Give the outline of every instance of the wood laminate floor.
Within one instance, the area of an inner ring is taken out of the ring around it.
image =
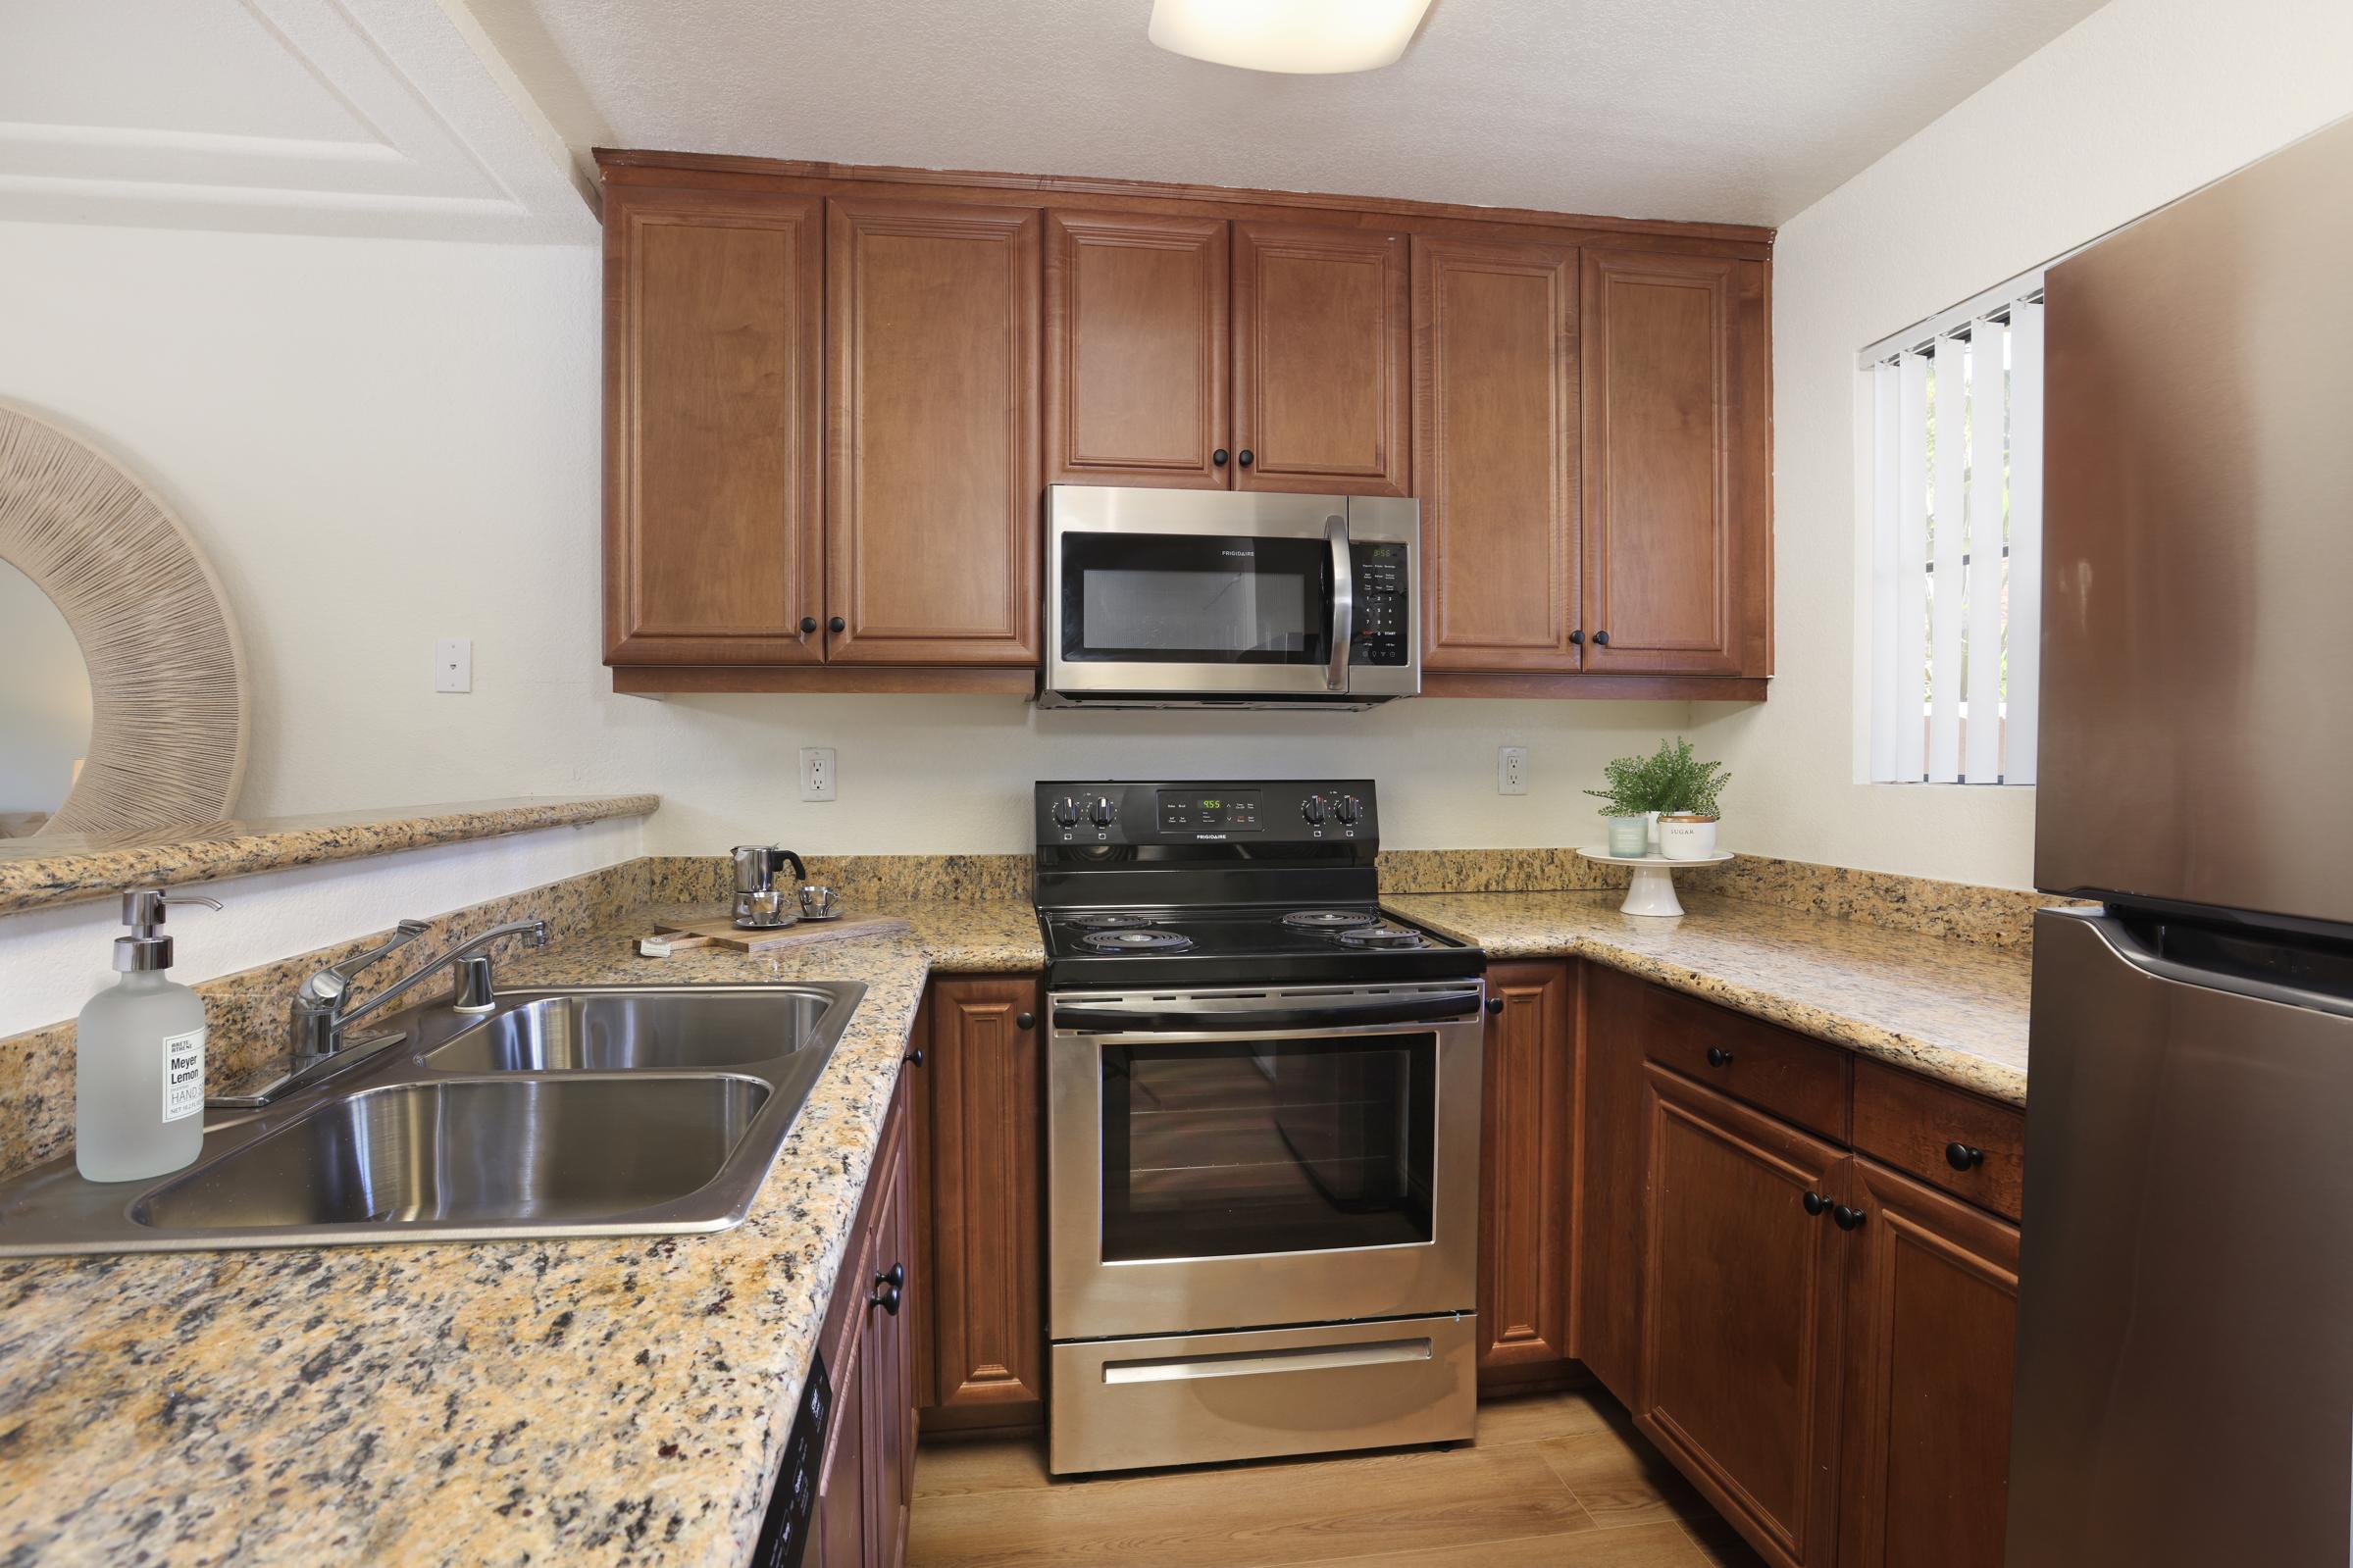
[[[1476,1442],[1449,1451],[1413,1449],[1356,1456],[1131,1473],[1069,1483],[1049,1479],[1040,1437],[929,1443],[919,1450],[907,1568],[1265,1568],[1303,1563],[1341,1568],[1756,1568],[1760,1562],[1604,1395],[1575,1391],[1485,1402]]]

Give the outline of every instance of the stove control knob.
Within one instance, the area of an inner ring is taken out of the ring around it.
[[[1311,794],[1302,799],[1301,810],[1304,820],[1312,825],[1320,825],[1326,820],[1327,809],[1324,797]]]
[[[1075,826],[1080,819],[1080,810],[1076,800],[1070,797],[1064,797],[1052,803],[1049,814],[1057,825],[1067,828]]]
[[[1342,795],[1336,804],[1336,814],[1340,822],[1345,825],[1354,826],[1360,821],[1362,814],[1362,801],[1357,797],[1351,795]]]
[[[1114,820],[1116,813],[1115,803],[1108,796],[1098,796],[1089,805],[1089,820],[1098,827],[1108,827]]]

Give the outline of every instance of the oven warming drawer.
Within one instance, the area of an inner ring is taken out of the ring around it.
[[[1463,1313],[1334,1325],[1056,1343],[1051,1349],[1050,1470],[1057,1475],[1466,1440],[1475,1434],[1475,1314]]]

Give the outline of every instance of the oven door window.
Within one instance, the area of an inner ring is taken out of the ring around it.
[[[1436,1037],[1427,1033],[1328,1038],[1176,1044],[1102,1045],[1102,1258],[1111,1262],[1299,1252],[1429,1242],[1432,1239]]]
[[[1073,533],[1062,538],[1062,659],[1075,662],[1327,665],[1331,646],[1330,550],[1320,539],[1155,534]]]

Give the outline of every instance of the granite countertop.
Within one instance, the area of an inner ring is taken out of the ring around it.
[[[0,840],[0,914],[104,897],[137,885],[179,886],[277,869],[317,864],[621,817],[650,815],[659,805],[659,795],[643,793],[593,797],[529,797],[230,822],[110,834],[34,835]]]
[[[634,955],[650,910],[501,964],[506,984],[863,980],[869,989],[742,1226],[718,1235],[0,1261],[0,1563],[739,1564],[749,1552],[929,972],[1035,972],[1044,962],[1033,909],[1025,902],[930,900],[881,906],[911,919],[908,935],[823,942],[770,959],[695,949],[662,961]]]
[[[1756,901],[1703,894],[1684,895],[1685,917],[1667,919],[1620,915],[1621,890],[1565,892],[1406,894],[1383,900],[1396,913],[1486,949],[1492,959],[1571,954],[1588,958],[2019,1107],[2025,1104],[2030,956],[2022,950],[1889,929]]]

